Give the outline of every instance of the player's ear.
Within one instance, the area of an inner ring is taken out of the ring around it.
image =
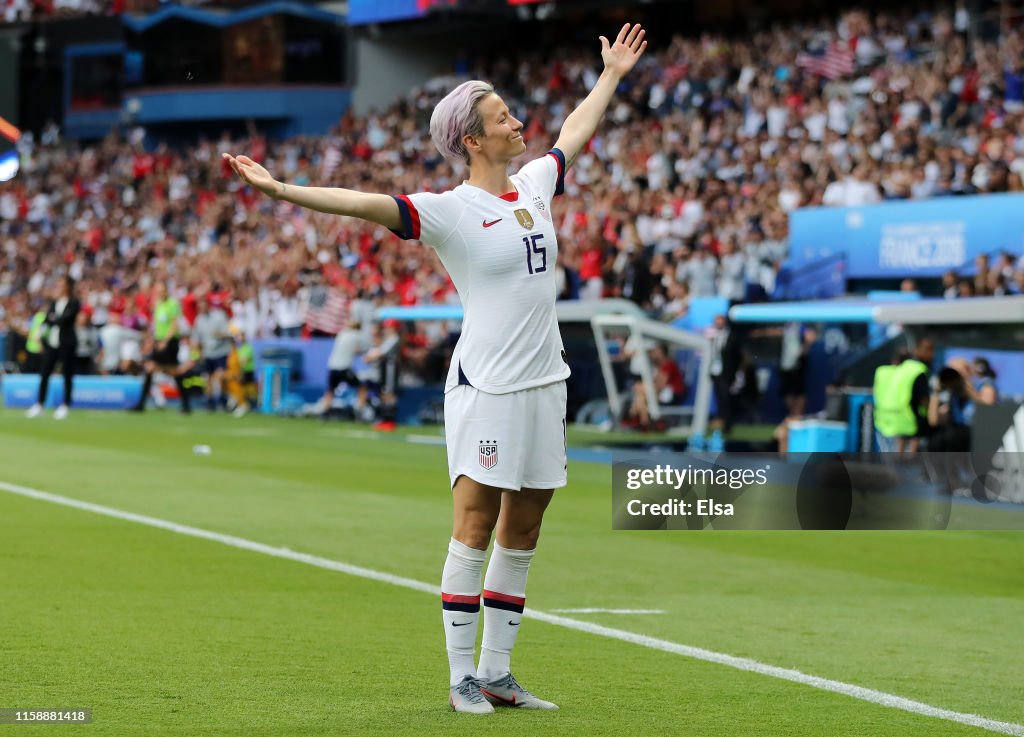
[[[467,152],[479,152],[481,148],[481,144],[478,137],[467,134],[463,138],[463,143]]]

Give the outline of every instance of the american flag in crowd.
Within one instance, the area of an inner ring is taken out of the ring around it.
[[[329,182],[333,173],[341,162],[342,156],[340,149],[332,142],[325,151],[322,159],[321,174],[321,181],[325,182]]]
[[[347,298],[339,291],[331,287],[318,285],[310,288],[307,298],[304,311],[304,320],[307,327],[312,330],[317,330],[331,334],[336,334],[344,328],[348,320],[349,312],[349,304]]]
[[[855,69],[855,60],[854,53],[848,48],[834,43],[828,45],[823,51],[809,52],[803,51],[798,54],[796,61],[797,66],[817,75],[833,80],[853,73]]]

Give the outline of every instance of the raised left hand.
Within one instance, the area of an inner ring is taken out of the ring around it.
[[[619,32],[614,43],[610,45],[608,40],[605,36],[600,37],[602,48],[601,54],[606,70],[614,73],[621,77],[626,75],[635,65],[646,49],[647,43],[644,39],[645,31],[639,24],[626,23]]]

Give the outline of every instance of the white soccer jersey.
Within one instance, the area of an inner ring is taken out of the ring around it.
[[[466,183],[442,194],[424,193],[396,196],[403,222],[403,232],[394,231],[399,237],[419,240],[434,247],[458,290],[464,310],[463,328],[453,356],[444,391],[465,383],[487,393],[503,394],[555,383],[569,376],[555,311],[557,242],[551,211],[551,198],[563,192],[564,154],[555,148],[546,155],[528,163],[511,178],[517,192],[499,197]]]

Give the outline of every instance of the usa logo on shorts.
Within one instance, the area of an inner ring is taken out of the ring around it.
[[[498,463],[498,454],[497,441],[480,441],[478,453],[478,459],[481,466],[486,470],[492,469]]]

